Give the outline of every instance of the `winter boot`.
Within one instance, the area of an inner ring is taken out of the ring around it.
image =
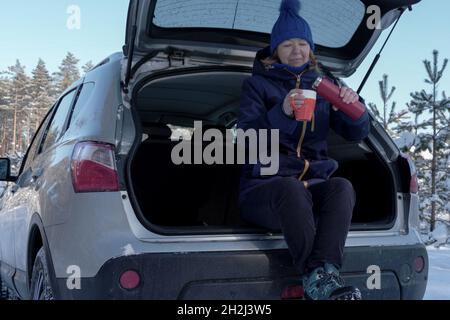
[[[340,277],[338,269],[332,264],[325,263],[324,266],[318,267],[313,270],[308,274],[303,277],[302,281],[306,299],[311,300],[361,300],[361,295],[360,290],[352,286],[345,286],[344,280]]]

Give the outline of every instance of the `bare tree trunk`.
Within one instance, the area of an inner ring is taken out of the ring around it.
[[[0,147],[1,149],[1,154],[3,155],[5,154],[7,149],[6,148],[6,135],[7,121],[5,116],[2,126],[3,124],[2,129],[3,129],[1,143]]]
[[[17,118],[17,105],[15,105],[14,108],[13,126],[13,136],[12,145],[13,143],[12,149],[13,147],[12,153],[15,154],[16,148],[16,130],[17,124],[16,126]]]
[[[30,114],[28,114],[27,117],[27,130],[26,141],[25,139],[26,143],[26,149],[29,146],[30,142],[31,129],[31,125]],[[31,112],[31,117],[33,114],[31,110]]]
[[[34,131],[36,134],[39,128],[39,124],[40,124],[38,120],[39,119],[36,119],[35,124],[35,129]]]
[[[22,131],[19,129],[18,139],[17,140],[18,148],[16,148],[16,151],[21,152],[22,152],[23,146],[23,140]]]
[[[432,142],[433,148],[432,157],[431,174],[432,182],[431,180],[432,193],[432,197],[434,197],[436,190],[436,135],[436,112],[435,108],[436,100],[436,84],[434,84],[433,87],[433,133]],[[435,201],[432,201],[431,214],[430,229],[431,233],[435,228],[436,216],[436,208]]]

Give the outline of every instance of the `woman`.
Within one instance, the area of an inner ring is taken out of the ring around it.
[[[238,128],[243,129],[279,129],[280,138],[279,145],[280,153],[278,173],[274,176],[261,176],[261,164],[244,164],[240,184],[239,205],[243,219],[269,229],[282,231],[295,265],[302,277],[306,299],[331,299],[341,296],[342,292],[360,293],[354,287],[345,287],[339,271],[342,265],[343,251],[352,216],[356,195],[350,180],[338,177],[329,178],[339,166],[336,161],[327,157],[327,135],[330,128],[349,141],[360,141],[369,134],[369,120],[367,110],[359,120],[353,121],[318,95],[312,121],[299,122],[295,120],[292,99],[295,103],[295,108],[301,108],[304,100],[302,89],[311,89],[314,81],[320,74],[314,55],[314,44],[309,24],[298,15],[300,7],[298,0],[283,0],[280,9],[280,15],[272,30],[270,46],[258,52],[255,61],[253,75],[244,82]],[[341,88],[341,97],[345,103],[352,103],[359,99],[358,95],[350,88]]]

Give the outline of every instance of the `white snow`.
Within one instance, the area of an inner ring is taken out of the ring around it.
[[[0,181],[0,197],[2,197],[4,192],[5,191],[7,187],[7,183],[2,181]]]
[[[420,154],[423,158],[427,160],[431,160],[433,157],[431,152],[429,151],[431,150],[426,149],[426,150],[421,152]]]
[[[395,140],[395,142],[399,148],[408,148],[408,149],[414,144],[416,137],[413,133],[408,131],[403,131],[405,132],[402,132],[399,138]]]
[[[130,244],[127,245],[122,248],[123,249],[122,254],[122,256],[131,256],[136,254],[134,249],[132,245]]]
[[[429,274],[427,287],[425,295],[423,300],[450,300],[450,246],[445,246],[438,249],[430,245],[427,249],[429,257]]]
[[[431,202],[436,202],[442,205],[443,203],[443,202],[438,194],[433,194],[430,199]]]
[[[431,234],[430,236],[437,241],[433,244],[436,248],[437,247],[446,243],[449,235],[448,234],[448,230],[446,225],[442,223],[438,223],[435,229]]]

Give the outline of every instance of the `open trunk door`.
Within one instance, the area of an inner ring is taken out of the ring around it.
[[[125,43],[124,48],[125,60],[124,81],[126,85],[135,74],[138,66],[147,60],[156,52],[175,48],[181,60],[186,52],[191,55],[203,55],[211,57],[234,57],[251,67],[256,51],[270,44],[270,35],[272,27],[279,15],[280,0],[130,0]],[[316,46],[316,53],[321,63],[337,76],[347,77],[353,74],[373,47],[382,32],[396,21],[404,11],[421,0],[301,0],[302,6],[300,13],[310,24]]]

